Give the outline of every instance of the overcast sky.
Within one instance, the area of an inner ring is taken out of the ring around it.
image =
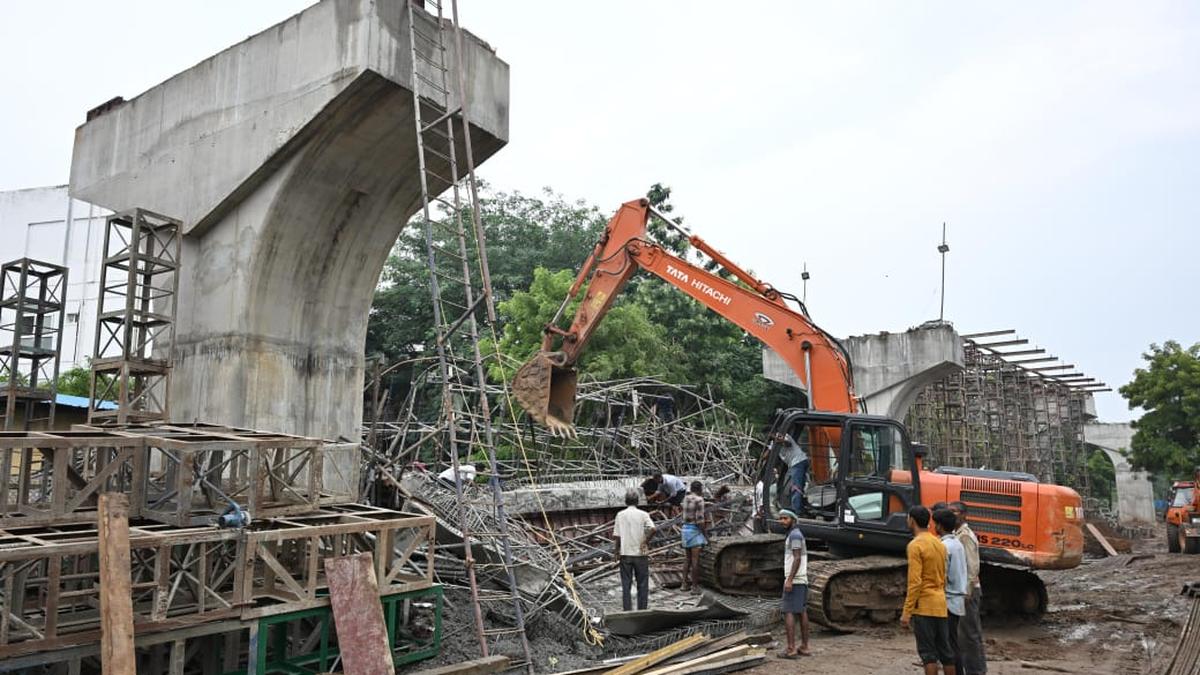
[[[962,333],[1010,328],[1114,386],[1126,382],[1151,341],[1200,341],[1200,5],[1190,2],[1061,2],[1057,3],[597,2],[462,0],[463,24],[493,45],[511,67],[511,138],[480,173],[496,188],[535,191],[544,187],[612,209],[659,181],[672,186],[677,210],[700,235],[775,285],[799,292],[802,264],[812,273],[808,294],[813,317],[837,335],[903,330],[937,316],[941,222],[949,230],[946,315]],[[130,97],[312,3],[299,0],[110,0],[53,3],[0,2],[0,190],[67,182],[73,130],[86,110],[116,95]],[[1129,419],[1123,400],[1115,392],[1096,396],[1102,419]]]

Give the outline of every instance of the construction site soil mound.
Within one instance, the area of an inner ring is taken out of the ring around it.
[[[1126,537],[1102,520],[1094,520],[1088,522],[1096,528],[1114,550],[1120,554],[1129,554],[1133,552],[1133,541]],[[1106,557],[1108,554],[1101,543],[1089,532],[1085,532],[1085,554],[1094,557]]]

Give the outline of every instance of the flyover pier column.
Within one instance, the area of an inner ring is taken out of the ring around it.
[[[198,420],[327,438],[357,438],[362,408],[363,350],[372,295],[393,242],[421,202],[410,80],[414,50],[410,48],[408,18],[434,26],[436,19],[421,11],[405,12],[406,0],[326,0],[210,58],[134,98],[100,108],[77,130],[71,174],[71,195],[115,211],[143,208],[180,219],[183,233],[170,407],[173,420]],[[467,77],[469,134],[477,164],[501,149],[508,136],[508,67],[486,43],[466,33],[461,48],[450,44],[447,59]],[[448,167],[433,166],[429,170],[448,175]]]
[[[964,367],[963,340],[949,324],[912,328],[904,333],[882,333],[850,337],[844,343],[850,355],[857,393],[864,402],[869,413],[902,420],[922,389],[959,371]]]

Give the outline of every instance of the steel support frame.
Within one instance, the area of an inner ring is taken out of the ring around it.
[[[181,221],[141,209],[134,209],[107,217],[92,367],[89,421],[113,420],[120,424],[169,418],[169,410],[166,395],[169,384],[171,358],[174,346],[174,330],[180,253]],[[100,410],[100,403],[107,400],[116,402],[116,410]]]
[[[130,531],[131,563],[135,628],[139,635],[234,618],[245,620],[327,606],[321,558],[364,550],[373,552],[381,596],[432,587],[435,518],[358,505],[327,507],[314,514],[271,521],[253,530],[225,530],[208,527],[176,528],[160,524],[132,524]],[[0,529],[0,660],[30,653],[89,645],[99,640],[99,584],[97,531],[91,524]]]
[[[910,412],[907,422],[914,439],[928,444],[935,461],[954,465],[1026,472],[1045,480],[1075,487],[1086,494],[1088,487],[1085,466],[1086,454],[1082,440],[1087,392],[1011,362],[968,341],[964,346],[964,369],[922,390]]]
[[[136,511],[140,517],[180,527],[213,524],[235,505],[255,519],[310,513],[320,507],[356,501],[358,476],[342,477],[340,467],[348,465],[357,470],[357,465],[343,456],[347,454],[357,460],[358,444],[326,443],[318,439],[209,424],[155,424],[135,425],[78,425],[76,429],[102,431],[141,439],[145,449],[144,469],[137,473],[139,492]],[[326,453],[333,453],[336,463],[332,471],[326,471]],[[330,477],[328,490],[325,476]]]
[[[143,439],[122,434],[88,431],[23,432],[0,432],[0,476],[6,477],[0,483],[0,528],[23,527],[27,526],[95,522],[97,499],[100,493],[111,491],[129,494],[131,509],[136,514],[143,502],[142,477],[146,473]]]
[[[66,303],[68,271],[66,267],[27,258],[22,258],[4,264],[0,269],[0,384],[3,388],[5,401],[0,413],[3,417],[3,429],[14,430],[18,408],[23,412],[23,429],[29,429],[40,421],[46,429],[53,428],[54,421],[56,388],[60,364],[60,355]],[[46,410],[44,417],[38,415],[37,411],[43,405]]]

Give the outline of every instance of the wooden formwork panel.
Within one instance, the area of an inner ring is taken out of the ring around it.
[[[164,631],[233,618],[248,619],[328,605],[327,585],[321,561],[324,557],[359,552],[370,552],[382,595],[428,588],[433,582],[434,518],[372,507],[351,505],[324,508],[312,514],[255,523],[251,530],[224,530],[211,527],[177,528],[158,523],[131,523],[130,542],[134,621],[137,633]],[[99,639],[100,599],[97,530],[90,524],[0,529],[0,658],[92,643]]]
[[[35,432],[0,432],[0,527],[95,522],[97,498],[101,492],[120,492],[130,495],[131,515],[136,516],[142,503],[144,466],[144,439],[123,434],[92,430],[82,431]]]

